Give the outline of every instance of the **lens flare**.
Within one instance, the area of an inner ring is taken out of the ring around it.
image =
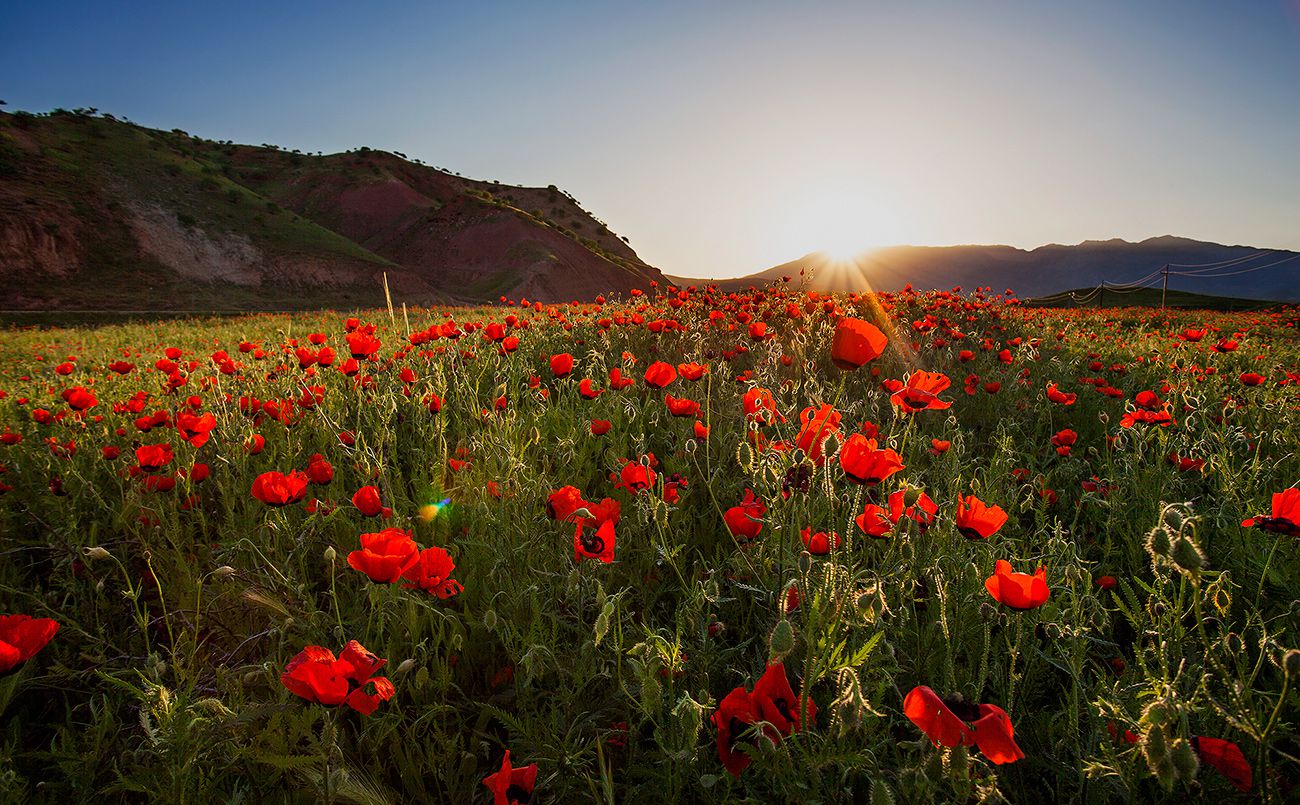
[[[423,504],[418,511],[420,518],[425,522],[429,522],[436,518],[441,511],[451,503],[451,499],[447,497],[436,503]]]

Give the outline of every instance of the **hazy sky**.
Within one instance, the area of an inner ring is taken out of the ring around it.
[[[631,242],[644,259],[675,275],[743,275],[823,247],[839,253],[879,244],[1005,243],[1020,246],[1171,234],[1272,248],[1300,248],[1300,0],[1220,2],[745,2],[301,3],[81,3],[0,1],[0,97],[13,109],[94,106],[142,124],[240,142],[333,152],[361,145],[400,151],[473,177],[519,184],[561,186]]]

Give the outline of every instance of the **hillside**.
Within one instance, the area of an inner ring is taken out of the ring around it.
[[[177,130],[165,132],[83,112],[58,112],[48,115],[0,114],[0,280],[7,286],[5,309],[122,310],[249,310],[382,305],[385,274],[395,299],[413,304],[486,301],[504,295],[543,301],[565,301],[646,286],[663,275],[640,260],[629,246],[557,188],[525,188],[471,180],[393,154],[366,149],[324,156],[207,140]]]
[[[809,289],[824,291],[898,290],[909,284],[917,288],[934,288],[990,286],[998,291],[1009,287],[1022,297],[1043,297],[1078,288],[1095,287],[1105,281],[1113,284],[1137,282],[1158,286],[1162,277],[1153,274],[1166,264],[1172,265],[1169,288],[1203,295],[1279,301],[1300,301],[1300,258],[1296,252],[1230,246],[1165,235],[1135,243],[1122,240],[1086,241],[1076,245],[1050,244],[1029,251],[1002,245],[969,245],[942,247],[896,246],[870,251],[851,265],[832,261],[818,252],[745,277],[716,282],[724,291],[765,285],[789,276],[794,281],[807,280]],[[670,277],[680,284],[700,284],[712,281]]]

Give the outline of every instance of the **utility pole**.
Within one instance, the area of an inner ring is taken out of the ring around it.
[[[1169,269],[1169,265],[1165,264],[1162,268],[1163,277],[1162,300],[1162,314],[1165,309]]]
[[[1099,304],[1099,309],[1104,309],[1104,302],[1105,282],[1104,279],[1100,287]]]

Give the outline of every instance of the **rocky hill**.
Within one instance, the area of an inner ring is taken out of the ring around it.
[[[490,301],[502,296],[550,302],[592,298],[604,292],[625,292],[664,277],[558,187],[528,188],[472,180],[390,153],[364,148],[336,155],[308,155],[270,146],[240,145],[143,127],[89,110],[0,114],[0,280],[7,290],[0,308],[40,310],[268,310],[379,305],[384,303],[384,275],[395,300],[415,304]]]

